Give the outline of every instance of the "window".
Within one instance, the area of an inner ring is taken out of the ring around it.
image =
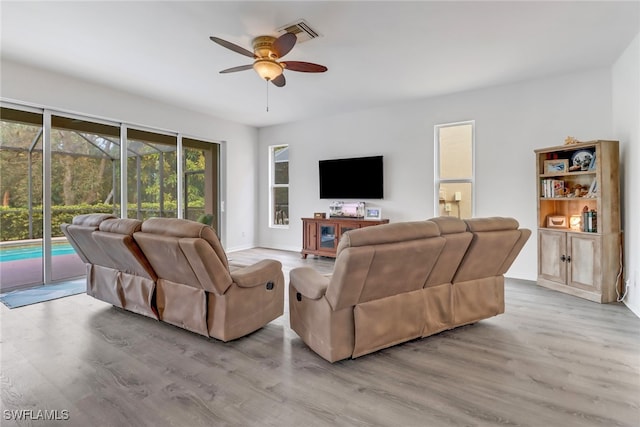
[[[270,227],[288,227],[289,221],[289,149],[288,145],[269,146],[270,154],[269,180],[270,184],[270,198],[269,202],[270,210]]]
[[[436,216],[454,216],[458,218],[472,218],[475,212],[474,193],[474,121],[435,125],[435,210]]]

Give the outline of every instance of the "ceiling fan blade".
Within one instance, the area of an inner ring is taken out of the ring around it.
[[[274,85],[278,87],[282,87],[285,86],[286,82],[286,80],[284,74],[280,74],[279,76],[272,80],[271,81]]]
[[[254,53],[248,50],[228,41],[221,39],[217,37],[211,36],[210,39],[214,42],[235,52],[251,58],[255,58]]]
[[[328,70],[325,66],[317,64],[307,62],[295,61],[285,61],[281,62],[285,67],[285,69],[294,71],[303,72],[315,73],[324,72]]]
[[[249,65],[244,65],[230,68],[220,71],[220,73],[231,73],[241,71],[248,70],[253,68],[253,64],[247,64]]]
[[[272,47],[275,52],[278,56],[278,58],[281,58],[287,54],[293,48],[297,41],[297,37],[292,33],[285,33],[275,40]]]

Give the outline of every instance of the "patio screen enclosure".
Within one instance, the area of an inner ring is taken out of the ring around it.
[[[178,134],[171,134],[93,120],[38,111],[30,111],[3,106],[0,115],[0,189],[2,200],[0,211],[0,241],[2,258],[1,291],[26,285],[54,282],[83,275],[84,267],[77,256],[62,249],[66,242],[59,225],[71,221],[75,215],[87,213],[109,213],[119,217],[145,219],[156,216],[196,219],[204,213],[214,214],[214,229],[218,224],[218,144],[183,137]]]

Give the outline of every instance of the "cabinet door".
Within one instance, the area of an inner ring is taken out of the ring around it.
[[[338,226],[334,223],[318,223],[318,250],[321,251],[333,252],[334,254],[337,246],[337,240]]]
[[[314,251],[317,250],[317,224],[314,222],[305,222],[304,227],[304,240],[303,244],[305,250],[310,250]]]
[[[539,250],[538,258],[539,262],[538,271],[539,276],[551,281],[566,285],[566,233],[562,232],[545,230],[539,230],[538,236],[539,240],[538,250]]]
[[[569,272],[567,283],[571,286],[587,290],[598,291],[602,288],[600,282],[601,274],[601,238],[597,235],[567,233],[567,253],[570,257],[567,267]]]

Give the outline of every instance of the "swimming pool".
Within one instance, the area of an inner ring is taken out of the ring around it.
[[[3,262],[39,258],[43,257],[42,250],[42,244],[33,242],[35,243],[27,243],[16,245],[4,245],[0,246],[0,262]],[[75,251],[69,243],[65,242],[52,242],[52,256],[60,255],[75,254]]]

